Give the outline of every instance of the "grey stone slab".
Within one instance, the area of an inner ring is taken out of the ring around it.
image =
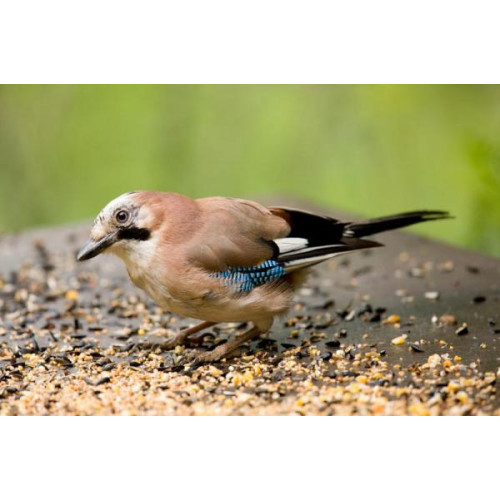
[[[403,231],[378,235],[374,238],[385,245],[384,247],[339,257],[316,267],[309,281],[297,294],[297,307],[289,316],[309,317],[308,330],[299,332],[299,341],[313,329],[326,334],[326,338],[320,341],[321,348],[326,350],[325,343],[339,337],[350,343],[369,343],[384,351],[387,363],[408,368],[417,363],[424,363],[431,354],[438,353],[461,357],[464,363],[476,363],[483,372],[498,373],[500,357],[499,347],[500,331],[500,260],[495,258],[426,239]],[[39,263],[43,257],[36,242],[41,242],[54,263],[63,262],[66,279],[70,280],[72,275],[87,270],[96,271],[114,286],[120,286],[130,293],[139,293],[128,280],[123,264],[113,256],[102,256],[89,262],[78,264],[73,257],[87,236],[90,225],[88,222],[54,228],[40,229],[0,237],[0,276],[19,271],[21,264],[29,262]],[[277,319],[270,337],[281,343],[290,344],[290,331],[294,328],[285,325],[285,319]],[[328,312],[333,322],[329,325],[314,324],[314,318]],[[400,328],[382,322],[393,314],[401,317]],[[458,324],[444,324],[438,319],[445,315],[454,316]],[[395,346],[391,340],[402,335],[406,335],[405,344]],[[463,323],[467,324],[467,334],[457,335],[456,331]],[[442,221],[435,224],[448,224],[454,221]],[[381,311],[379,319],[376,313],[377,307]],[[498,406],[498,395],[493,404]],[[98,293],[97,287],[91,293]]]

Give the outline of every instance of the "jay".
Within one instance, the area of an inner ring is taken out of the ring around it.
[[[181,331],[166,343],[167,348],[182,344],[192,335],[221,322],[248,322],[253,326],[241,335],[211,351],[197,354],[197,361],[204,362],[220,360],[246,342],[270,330],[274,317],[283,314],[290,308],[295,290],[303,281],[310,267],[340,254],[383,245],[364,237],[384,231],[405,227],[419,222],[449,218],[448,212],[439,211],[416,211],[354,223],[346,222],[300,210],[280,207],[265,207],[253,201],[222,197],[194,199],[175,193],[147,191],[134,191],[122,195],[110,202],[95,219],[89,240],[77,255],[78,262],[90,259],[103,252],[110,252],[123,259],[131,280],[166,311],[201,320],[200,324]]]

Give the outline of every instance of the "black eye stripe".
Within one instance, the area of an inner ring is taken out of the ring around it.
[[[120,240],[126,239],[129,240],[134,240],[145,241],[149,239],[151,235],[151,233],[148,229],[144,228],[139,228],[135,226],[131,226],[131,227],[119,229],[118,236]]]

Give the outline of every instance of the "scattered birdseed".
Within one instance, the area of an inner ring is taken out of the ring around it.
[[[414,343],[410,344],[410,347],[413,351],[421,353],[426,351],[422,348],[422,347]]]
[[[454,315],[446,314],[447,315],[443,315],[439,318],[439,322],[446,325],[455,325],[457,322],[456,318]]]
[[[238,324],[219,325],[196,337],[192,344],[168,350],[161,347],[163,341],[194,322],[162,311],[133,287],[118,262],[104,258],[80,265],[74,263],[74,251],[87,235],[88,227],[69,242],[66,232],[63,243],[41,237],[30,255],[21,252],[16,242],[0,239],[0,415],[46,415],[51,414],[106,415],[291,414],[310,415],[425,415],[500,414],[496,384],[500,370],[488,360],[497,357],[495,328],[500,320],[494,308],[496,297],[483,294],[487,301],[477,309],[471,302],[475,292],[466,293],[464,276],[475,283],[494,275],[481,265],[481,276],[470,275],[463,260],[455,259],[453,265],[428,262],[419,255],[417,242],[402,260],[398,260],[401,247],[388,245],[383,256],[359,254],[343,261],[332,261],[310,279],[306,293],[297,295],[293,309],[266,337],[244,345],[236,355],[211,365],[197,365],[190,359],[197,349],[208,351],[229,340],[240,329]],[[422,297],[424,290],[434,288],[436,282],[451,302],[430,303]],[[474,335],[457,337],[447,324],[456,324],[455,314],[467,322]],[[403,349],[393,345],[389,329],[380,325],[400,325]],[[389,311],[404,308],[405,324]],[[334,299],[346,309],[336,314]],[[394,277],[394,261],[398,261],[399,277]],[[341,327],[349,317],[349,332]],[[409,332],[418,341],[408,343]],[[490,290],[487,285],[475,290]]]
[[[447,272],[445,273],[451,272],[453,271],[455,267],[453,261],[447,261],[442,263],[441,262],[438,266],[438,269],[442,272]]]
[[[429,355],[427,362],[430,368],[434,368],[440,364],[441,362],[441,356],[438,354],[434,354],[430,356]]]
[[[393,314],[394,315],[390,315],[389,317],[382,321],[382,324],[396,324],[401,322],[401,319],[399,315]]]
[[[355,318],[356,314],[356,312],[355,310],[351,310],[344,318],[345,321],[351,321]]]
[[[455,331],[456,335],[461,336],[465,335],[469,333],[468,326],[466,323],[463,323],[462,326],[461,326]]]
[[[392,344],[397,345],[401,345],[405,343],[406,341],[407,335],[405,334],[402,335],[392,339],[391,342]]]
[[[409,275],[412,277],[418,278],[422,278],[424,277],[424,273],[423,269],[416,267],[411,269],[410,268]]]
[[[438,300],[440,296],[440,293],[436,291],[426,291],[424,295],[426,299],[433,300]]]
[[[76,301],[78,298],[78,291],[74,290],[68,290],[65,295],[66,300],[72,301]]]

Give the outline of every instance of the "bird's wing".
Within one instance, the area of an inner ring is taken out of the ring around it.
[[[197,200],[201,215],[201,225],[189,242],[191,257],[206,269],[213,271],[224,271],[230,268],[241,268],[257,266],[278,255],[279,249],[274,240],[285,237],[289,234],[290,228],[287,222],[282,218],[275,215],[268,209],[257,203],[233,198],[213,197]]]
[[[220,279],[240,292],[248,292],[261,285],[277,281],[285,275],[302,268],[312,266],[337,254],[357,249],[379,246],[378,243],[345,236],[346,224],[331,218],[320,216],[297,210],[273,207],[269,209],[253,202],[230,198],[205,198],[197,201],[200,207],[202,223],[195,236],[189,241],[190,257],[194,260],[214,277]]]

